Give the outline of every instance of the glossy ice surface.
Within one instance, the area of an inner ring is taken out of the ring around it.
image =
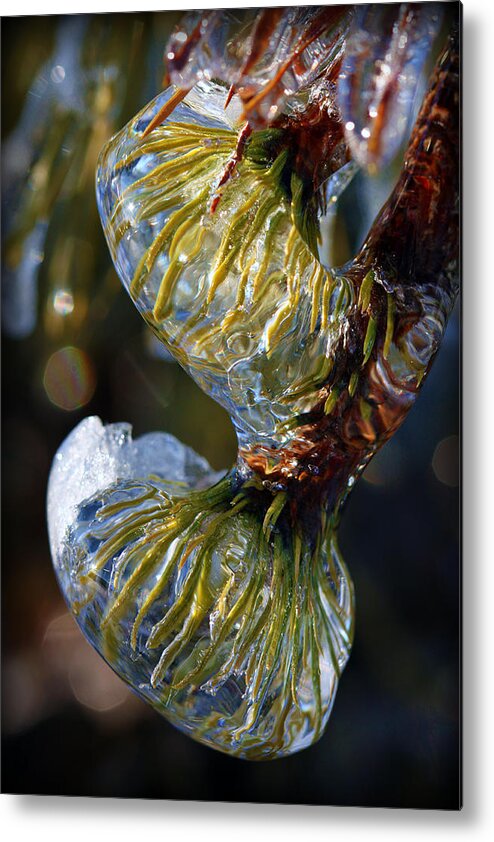
[[[121,131],[102,152],[97,179],[98,202],[108,243],[121,278],[144,318],[200,386],[227,409],[235,426],[241,454],[262,453],[279,454],[299,446],[299,418],[327,417],[345,388],[350,392],[352,423],[332,424],[341,461],[346,464],[349,453],[358,455],[347,467],[347,476],[353,474],[367,454],[360,452],[363,437],[370,453],[389,435],[389,413],[401,416],[409,407],[441,339],[452,300],[452,288],[439,286],[432,291],[426,277],[407,289],[407,307],[419,315],[403,337],[399,328],[405,278],[392,267],[379,265],[366,245],[354,261],[339,269],[326,268],[324,233],[340,195],[356,171],[353,162],[344,162],[321,184],[315,204],[318,212],[314,230],[295,216],[298,172],[292,173],[289,191],[285,185],[290,159],[289,147],[256,148],[257,134],[239,162],[231,179],[219,189],[220,178],[234,151],[239,128],[240,103],[235,96],[225,110],[225,89],[211,82],[199,82],[162,125],[145,138],[143,132],[174,91],[166,90]],[[216,196],[221,196],[214,214],[210,209]],[[337,493],[345,487],[345,476]]]
[[[411,126],[422,69],[439,30],[443,14],[440,4],[417,4],[388,5],[382,4],[364,4],[356,8],[354,18],[348,34],[342,70],[339,77],[339,99],[345,131],[353,156],[361,165],[375,169],[391,161]]]
[[[229,411],[240,448],[236,465],[225,477],[213,476],[205,462],[171,438],[157,433],[133,443],[127,425],[102,426],[97,418],[84,421],[57,453],[50,481],[49,514],[52,553],[63,592],[85,635],[121,677],[178,727],[208,745],[244,758],[265,759],[297,752],[319,738],[328,718],[353,638],[353,587],[338,550],[337,531],[342,504],[367,462],[405,419],[437,352],[456,293],[458,186],[458,53],[452,37],[441,56],[411,136],[399,180],[356,257],[343,267],[330,268],[331,223],[338,199],[360,164],[378,166],[390,158],[404,132],[402,118],[410,117],[419,72],[439,22],[394,6],[390,18],[370,12],[364,41],[360,19],[348,10],[263,12],[251,16],[265,50],[266,67],[281,61],[279,74],[266,82],[255,37],[236,57],[211,44],[225,84],[213,83],[204,66],[208,33],[216,14],[193,17],[178,34],[170,76],[187,88],[168,87],[103,148],[97,174],[97,199],[105,234],[120,278],[152,330],[199,384]],[[396,79],[383,91],[382,64],[387,54]],[[335,100],[340,96],[346,115],[345,128]],[[390,130],[394,113],[399,116],[397,133]],[[354,127],[368,144],[355,144]],[[293,60],[282,63],[283,44]],[[225,33],[234,24],[226,14]]]
[[[290,753],[308,745],[320,735],[329,716],[340,671],[346,662],[351,641],[352,589],[334,539],[328,539],[314,563],[308,547],[299,547],[298,570],[284,566],[290,558],[286,544],[278,537],[272,545],[263,537],[262,522],[241,503],[231,506],[231,481],[228,476],[207,493],[190,494],[219,480],[203,460],[171,436],[152,433],[133,442],[128,424],[102,425],[98,418],[87,418],[75,429],[57,453],[49,482],[48,505],[51,549],[59,581],[68,602],[88,640],[132,687],[179,728],[205,743],[241,757],[263,759]]]
[[[293,222],[290,204],[276,181],[276,169],[283,165],[285,149],[271,166],[258,165],[247,159],[240,162],[234,178],[222,189],[221,200],[214,214],[207,213],[225,166],[235,147],[239,126],[240,103],[235,96],[225,112],[225,89],[213,83],[198,83],[165,124],[154,131],[146,144],[141,132],[174,90],[165,91],[118,135],[104,151],[98,172],[98,202],[110,249],[121,278],[142,314],[199,384],[227,409],[236,427],[241,446],[260,441],[270,444],[286,440],[282,425],[314,403],[314,390],[307,390],[306,383],[328,365],[344,325],[344,310],[353,301],[353,290],[342,275],[326,270],[311,252]],[[327,181],[328,205],[330,209],[355,170],[350,164]]]

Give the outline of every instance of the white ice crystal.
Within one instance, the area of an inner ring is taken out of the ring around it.
[[[51,551],[54,559],[59,557],[64,537],[70,526],[74,523],[80,504],[117,481],[134,478],[144,479],[152,474],[171,482],[184,482],[190,487],[203,487],[215,483],[222,474],[214,473],[207,461],[169,434],[157,432],[147,434],[136,440],[132,440],[132,426],[127,423],[116,423],[105,426],[98,417],[94,416],[85,419],[73,430],[60,447],[54,459],[49,479],[47,501],[48,527]]]

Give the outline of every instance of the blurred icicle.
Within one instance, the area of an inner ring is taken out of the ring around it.
[[[58,30],[55,49],[52,56],[41,68],[29,92],[18,124],[5,142],[2,159],[3,209],[4,228],[7,241],[2,289],[2,319],[5,332],[14,338],[23,338],[31,334],[36,325],[38,293],[37,284],[39,271],[43,261],[44,245],[48,229],[50,205],[57,195],[50,191],[49,182],[59,171],[64,172],[71,154],[71,148],[65,145],[66,136],[83,114],[84,100],[83,96],[84,78],[80,66],[81,48],[88,22],[82,15],[63,18]],[[67,114],[73,115],[69,122],[62,118]],[[57,132],[57,123],[62,127],[62,132]],[[63,184],[63,176],[58,180]]]
[[[13,338],[21,339],[30,335],[35,330],[38,299],[37,280],[38,272],[44,256],[44,246],[48,225],[46,219],[38,222],[32,231],[26,237],[20,262],[15,270],[7,270],[3,273],[2,294],[2,317],[6,333]]]
[[[10,337],[23,338],[34,332],[39,314],[45,313],[45,331],[53,336],[60,336],[60,322],[67,314],[52,306],[60,290],[68,292],[74,303],[74,325],[79,325],[93,304],[101,312],[101,296],[92,296],[91,291],[98,282],[96,241],[100,228],[94,198],[94,172],[99,151],[123,117],[140,99],[145,78],[142,69],[149,31],[138,17],[126,20],[121,17],[73,15],[62,17],[54,24],[55,44],[52,54],[38,70],[25,99],[19,122],[5,142],[2,159],[3,263],[2,301],[4,330]],[[41,293],[37,288],[40,282],[43,286]]]

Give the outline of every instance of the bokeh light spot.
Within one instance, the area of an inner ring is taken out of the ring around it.
[[[46,365],[43,380],[45,391],[51,402],[60,408],[68,411],[72,411],[85,405],[91,398],[94,393],[96,382],[94,367],[90,358],[83,350],[71,346],[67,346],[57,351],[51,356]]]
[[[47,660],[52,669],[52,680],[63,678],[67,680],[71,693],[78,703],[98,713],[103,713],[116,708],[128,701],[131,695],[129,690],[124,683],[99,656],[81,634],[72,616],[67,613],[52,618],[46,629],[44,640],[45,651]]]
[[[55,65],[51,70],[50,74],[51,78],[54,83],[59,84],[64,81],[66,73],[64,67],[60,65]]]
[[[80,704],[93,710],[101,713],[111,710],[127,701],[129,694],[127,687],[98,655],[91,650],[81,647],[72,661],[69,669],[68,678],[73,695]]]
[[[442,483],[453,488],[459,486],[459,440],[457,435],[451,435],[441,440],[436,447],[432,459],[432,469],[437,479]]]
[[[70,315],[74,309],[74,301],[72,293],[70,291],[63,289],[57,289],[53,296],[53,307],[58,314],[63,316]]]

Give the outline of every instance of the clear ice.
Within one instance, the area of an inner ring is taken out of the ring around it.
[[[207,744],[242,757],[262,759],[301,750],[321,734],[329,715],[338,677],[346,661],[350,644],[352,589],[335,542],[328,540],[315,570],[301,549],[299,575],[283,569],[283,549],[279,540],[271,552],[257,516],[238,504],[232,506],[231,479],[213,473],[206,462],[171,436],[161,433],[148,434],[133,442],[129,424],[104,425],[95,417],[83,420],[63,444],[55,458],[48,489],[48,514],[51,549],[60,586],[86,637],[123,679],[180,729]],[[296,676],[295,687],[286,686]]]
[[[97,174],[97,202],[115,268],[139,311],[165,346],[206,392],[228,410],[238,437],[238,462],[225,476],[215,475],[202,459],[168,435],[157,433],[133,441],[128,424],[104,426],[95,417],[80,423],[55,456],[47,497],[51,547],[58,580],[82,631],[112,667],[136,692],[185,733],[217,749],[248,759],[278,758],[310,745],[322,735],[353,642],[353,587],[336,542],[341,507],[366,463],[404,420],[436,355],[456,293],[457,224],[457,49],[453,35],[441,56],[413,131],[397,186],[379,214],[357,256],[342,268],[332,268],[328,250],[335,205],[357,168],[335,99],[342,94],[349,122],[361,127],[349,93],[360,85],[366,109],[372,92],[379,89],[375,63],[386,53],[388,32],[378,44],[379,16],[370,16],[371,60],[361,68],[355,22],[348,41],[347,67],[355,69],[337,94],[344,36],[352,20],[342,11],[315,10],[299,12],[302,35],[286,43],[279,33],[294,32],[290,10],[252,13],[251,24],[270,34],[262,57],[248,38],[236,58],[221,39],[232,33],[230,17],[218,34],[216,73],[224,76],[224,85],[208,79],[204,64],[211,27],[219,13],[192,13],[175,43],[189,49],[190,62],[181,61],[178,46],[171,73],[174,82],[103,148]],[[420,67],[435,27],[394,10],[393,33],[404,48],[395,61],[410,81],[389,89],[385,115],[410,108]],[[381,120],[381,153],[374,162],[388,160],[398,141]],[[284,90],[262,83],[263,68],[281,62]],[[293,67],[283,64],[279,51],[310,49]],[[369,164],[369,146],[355,151],[357,162]]]

